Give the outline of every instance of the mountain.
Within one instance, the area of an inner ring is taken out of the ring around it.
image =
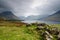
[[[27,17],[26,16],[25,20],[34,20],[38,19],[38,16],[31,15]]]
[[[38,19],[43,18],[47,16],[48,15],[33,15],[26,17],[25,20],[40,20]]]
[[[0,19],[3,18],[1,19],[8,20],[18,20],[20,19],[16,16],[10,11],[5,11],[1,13],[0,14]]]
[[[26,17],[22,16],[20,16],[19,19],[21,20],[25,20]]]
[[[56,21],[60,22],[60,10],[55,13],[49,16],[42,19],[42,20],[49,21]]]

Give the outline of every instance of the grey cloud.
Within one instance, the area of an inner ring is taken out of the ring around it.
[[[12,8],[14,13],[19,16],[24,15],[24,13],[25,13],[30,9],[30,5],[32,1],[33,0],[5,0],[5,2],[6,2],[10,5],[11,5]]]
[[[45,0],[0,0],[0,11],[3,11],[5,8],[6,10],[11,10],[14,14],[18,16],[26,16],[26,15],[31,15],[31,14],[34,15],[34,14],[38,14],[38,15],[45,15],[45,14],[48,14],[48,15],[54,13],[55,11],[60,10],[60,0],[46,0],[46,2],[44,2]],[[38,1],[37,3],[38,3],[38,4],[36,4],[36,5],[38,5],[37,7],[34,8],[32,8],[33,5],[35,5],[35,4],[33,4],[34,1]],[[38,5],[40,2],[39,1],[42,1],[41,5]],[[38,2],[39,2],[39,3]],[[32,4],[33,4],[33,5]],[[44,5],[43,5],[44,4]]]
[[[49,14],[47,15],[51,14],[50,15],[59,10],[60,10],[60,0],[48,0],[47,4],[40,6],[39,6],[36,8],[38,13],[42,13],[42,15],[46,15]]]
[[[6,11],[10,11],[11,9],[11,7],[6,3],[2,0],[0,0],[0,12]]]

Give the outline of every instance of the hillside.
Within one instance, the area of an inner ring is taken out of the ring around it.
[[[0,19],[9,20],[19,20],[17,16],[16,16],[10,11],[7,11],[0,13]]]
[[[60,22],[60,10],[55,13],[47,17],[43,18],[43,20],[50,21],[56,21]]]
[[[43,18],[47,16],[48,15],[31,15],[27,17],[26,16],[25,20],[40,20],[38,19]]]

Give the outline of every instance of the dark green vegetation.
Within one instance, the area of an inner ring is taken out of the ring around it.
[[[44,23],[36,23],[28,24],[17,21],[16,22],[14,21],[0,21],[0,40],[46,40],[50,39],[51,40],[58,40],[59,39],[58,34],[59,36],[59,30],[57,29],[59,28],[60,24],[52,25],[48,25]],[[57,27],[58,26],[58,28]]]

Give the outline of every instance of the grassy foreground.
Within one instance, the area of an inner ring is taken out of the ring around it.
[[[5,22],[1,22],[0,25],[0,40],[39,40],[40,37],[39,37],[38,33],[34,30],[35,28],[35,26],[33,26],[29,27],[29,28],[24,25],[20,26],[19,25],[15,23]]]
[[[17,26],[17,24],[8,22],[4,22],[0,23],[1,24],[0,27],[0,40],[45,40],[43,36],[40,35],[42,34],[38,31],[36,31],[37,26],[36,25],[32,25],[28,26],[30,25],[26,26],[25,24],[21,26]],[[56,24],[56,25],[50,25],[52,26],[56,26],[57,27],[58,26],[59,29],[60,27],[59,28],[60,24]],[[54,38],[54,39],[51,40],[58,40]],[[44,30],[44,28],[42,32],[46,31]],[[2,26],[2,24],[3,24],[3,25]]]
[[[25,27],[8,27],[2,26],[4,27],[0,27],[0,40],[39,40],[39,35],[35,32],[37,31],[34,31],[31,27],[31,30],[30,30],[24,26]],[[32,32],[32,30],[33,30],[33,31]]]

